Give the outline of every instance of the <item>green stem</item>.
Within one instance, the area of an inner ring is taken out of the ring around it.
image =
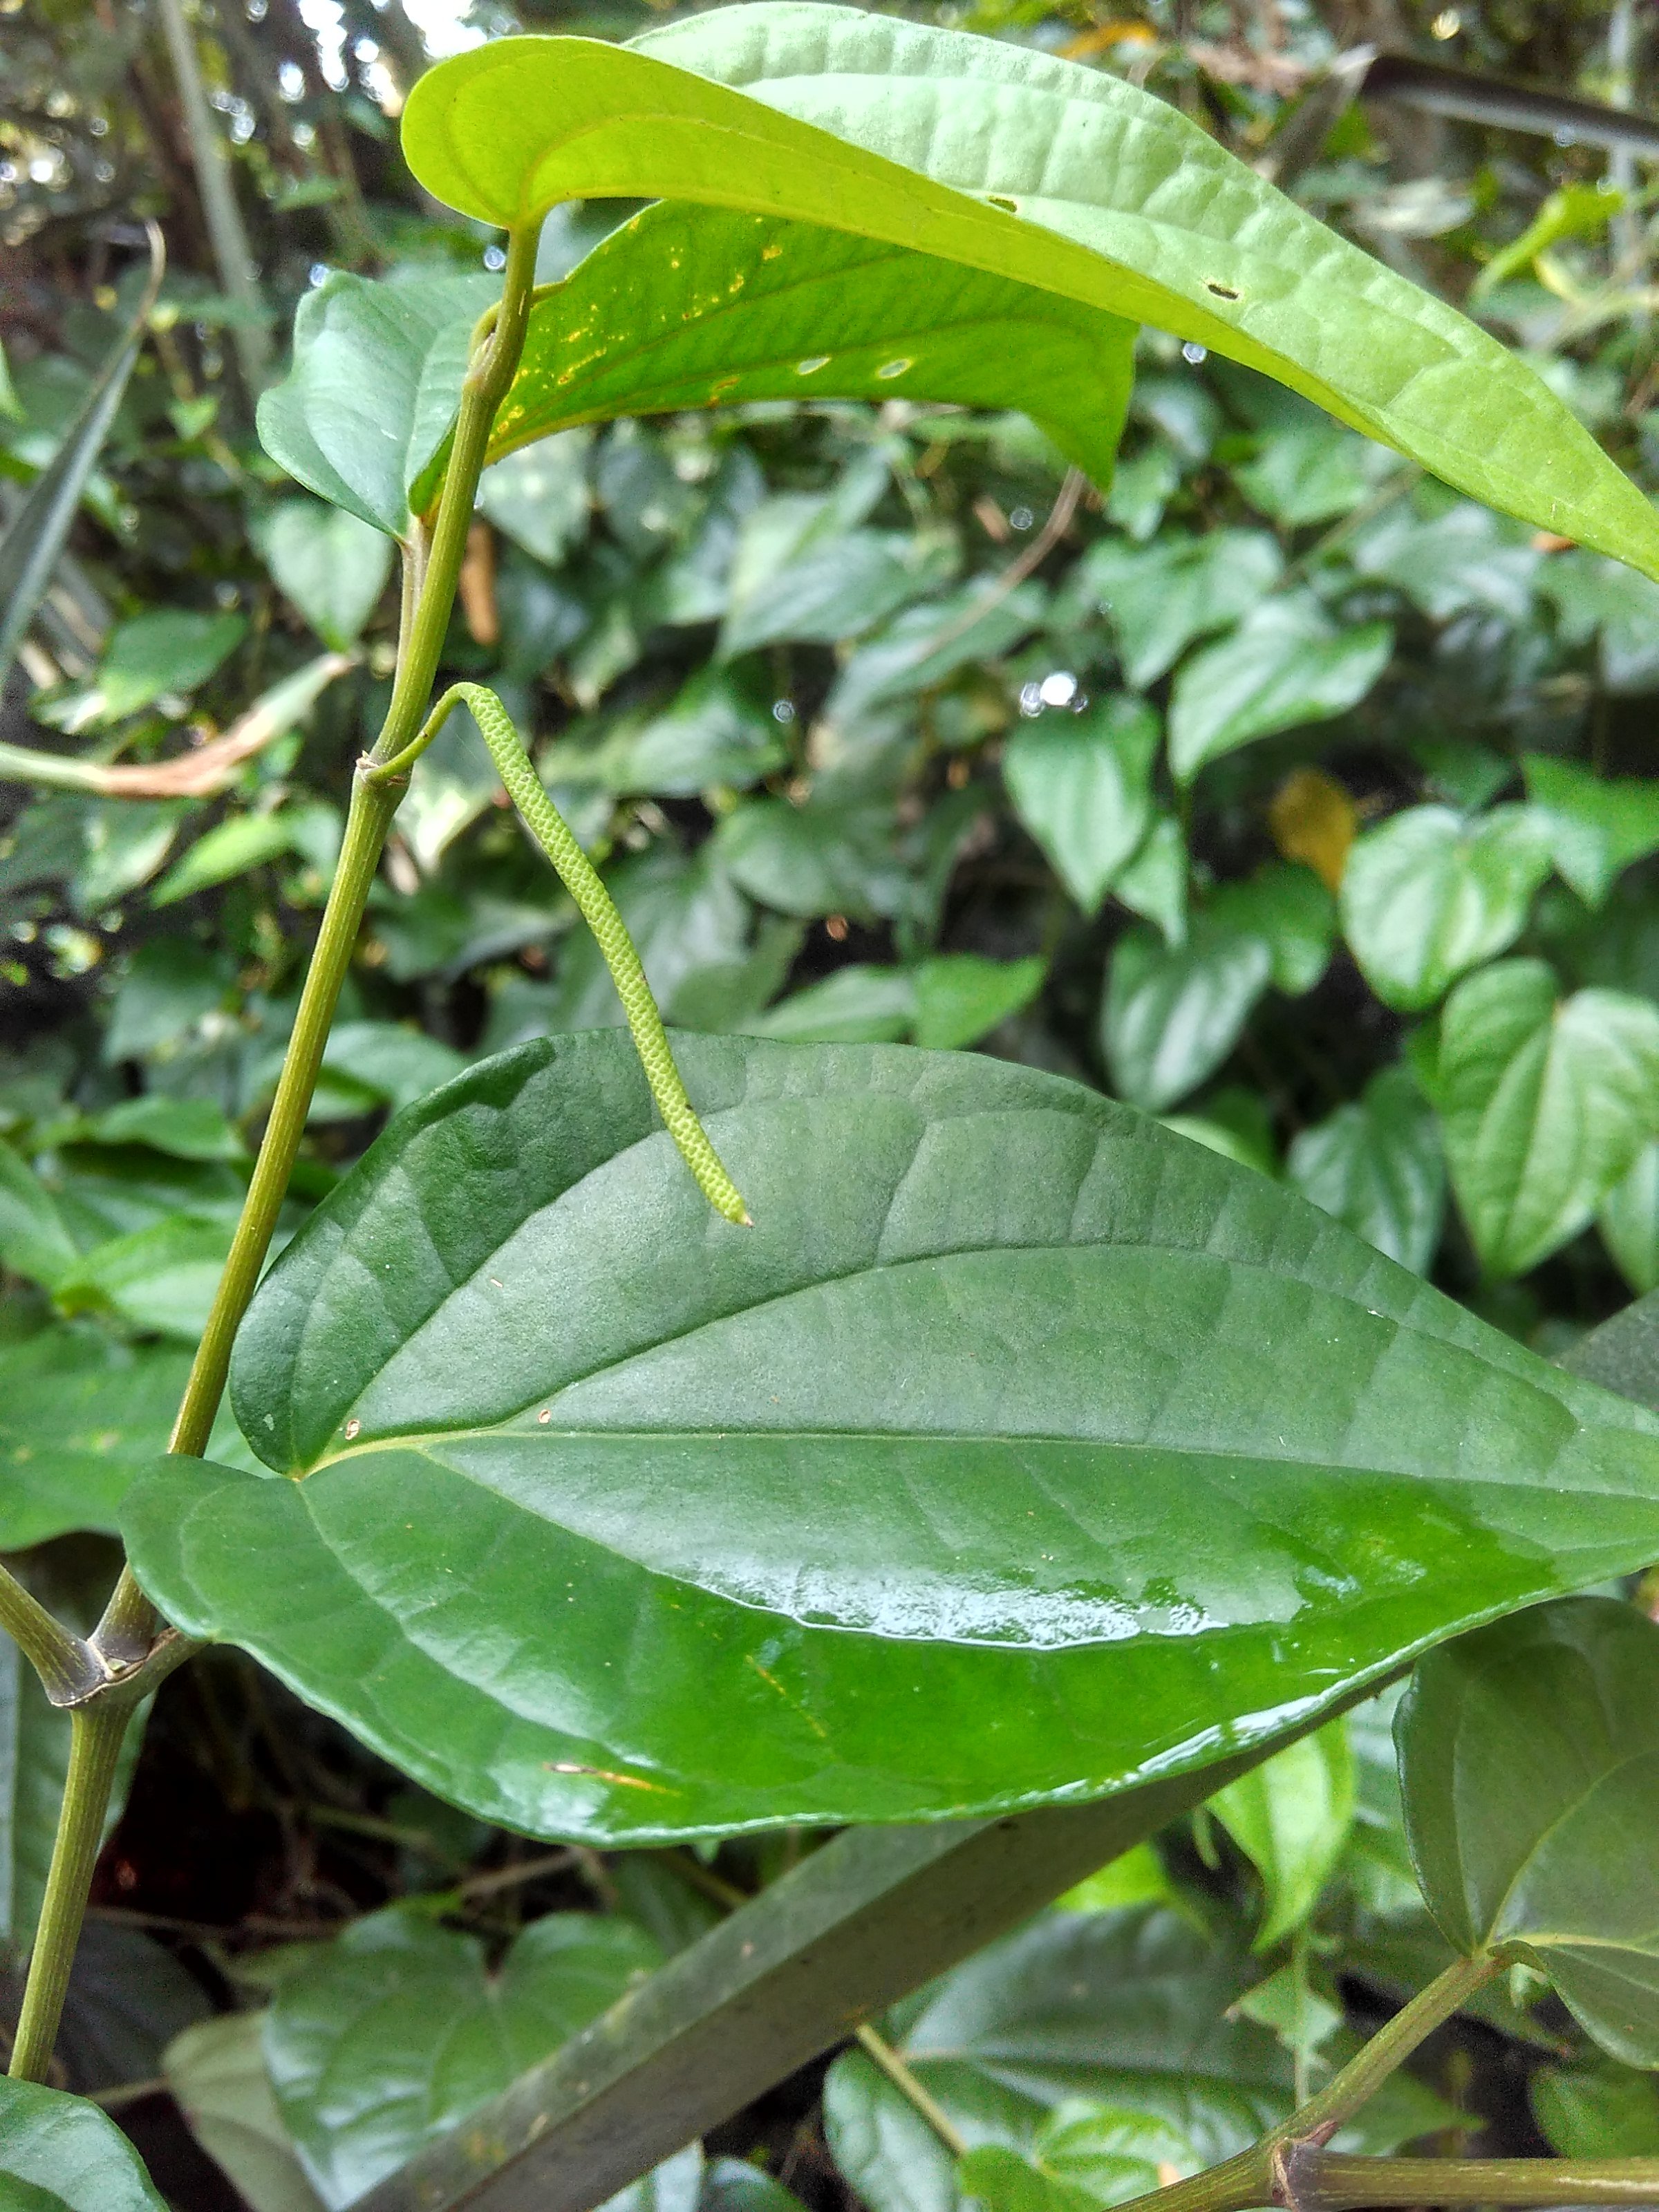
[[[400,752],[365,773],[371,783],[406,775],[458,704],[469,708],[509,796],[592,932],[616,986],[644,1072],[665,1127],[708,1200],[726,1218],[739,1225],[753,1225],[746,1206],[689,1099],[636,948],[604,884],[545,790],[510,717],[493,690],[465,682],[446,692],[417,735]]]
[[[171,1452],[199,1457],[205,1450],[223,1391],[234,1340],[260,1274],[301,1139],[337,1000],[355,947],[388,825],[405,788],[403,778],[374,776],[367,761],[358,765],[338,863],[247,1195],[170,1441]],[[139,1698],[193,1649],[187,1639],[161,1631],[161,1619],[126,1565],[89,1648],[106,1674],[143,1674],[74,1706],[71,1758],[12,2071],[39,2079],[49,2062],[128,1717]],[[494,411],[513,379],[527,319],[537,233],[535,226],[511,234],[503,300],[475,347],[413,621],[399,641],[399,666],[388,715],[369,760],[385,760],[405,746],[416,726],[443,647]]]
[[[1458,1960],[1404,2006],[1330,2081],[1267,2139],[1270,2148],[1291,2142],[1327,2142],[1338,2125],[1368,2100],[1426,2037],[1462,2008],[1472,1996],[1501,1971],[1500,1960],[1489,1954]]]
[[[969,2146],[945,2112],[896,2051],[873,2028],[863,2024],[854,2030],[855,2039],[872,2063],[883,2072],[933,2130],[953,2158],[962,2158]]]
[[[86,1644],[59,1623],[8,1570],[0,1565],[0,1629],[9,1634],[35,1668],[51,1702],[68,1705],[105,1679],[104,1670]]]
[[[118,1754],[137,1699],[130,1696],[107,1696],[72,1711],[70,1753],[65,1791],[9,2072],[14,2078],[39,2081],[46,2077],[107,1812]]]
[[[470,528],[475,497],[496,408],[510,386],[521,350],[533,287],[538,228],[533,224],[511,234],[500,307],[481,319],[466,375],[437,517],[383,729],[368,757],[377,764],[385,763],[408,747],[422,724],[444,644]]]
[[[1373,2158],[1310,2150],[1291,2164],[1279,2199],[1298,2212],[1357,2212],[1359,2207],[1472,2205],[1659,2204],[1659,2160],[1649,2159],[1570,2160],[1532,2159],[1455,2160]]]

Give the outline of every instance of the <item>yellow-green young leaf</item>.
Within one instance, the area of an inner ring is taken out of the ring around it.
[[[486,222],[525,224],[565,198],[611,195],[698,202],[818,223],[1029,283],[1197,342],[1267,373],[1490,503],[1659,573],[1659,520],[1539,379],[1477,327],[1317,223],[1167,104],[1115,77],[1045,54],[851,9],[764,0],[649,33],[631,50],[582,40],[505,39],[445,61],[416,84],[403,118],[404,148],[420,181],[449,204]]]
[[[1653,1904],[1659,1879],[1659,1830],[1651,1815],[1659,1782],[1659,1626],[1623,1601],[1578,1597],[1529,1611],[1432,1653],[1421,1662],[1395,1721],[1408,1835],[1422,1890],[1446,1938],[1465,1956],[1498,1949],[1543,1972],[1586,2030],[1610,2054],[1632,2066],[1659,2067],[1659,1941]]]
[[[112,2118],[88,2100],[32,2083],[0,2077],[0,2203],[14,2212],[168,2212],[166,2204],[149,2183],[138,2154]]]
[[[1458,986],[1443,1011],[1434,1085],[1454,1193],[1484,1268],[1494,1279],[1521,1273],[1549,1255],[1589,1224],[1607,1193],[1627,1172],[1659,1125],[1659,1011],[1645,999],[1591,988],[1561,1001],[1553,972],[1540,960],[1512,960],[1491,967]]]
[[[188,1633],[239,1642],[429,1788],[517,1829],[632,1840],[800,1820],[909,1820],[1101,1795],[1287,1734],[1462,1626],[1659,1556],[1659,1422],[1532,1357],[1284,1188],[1076,1085],[981,1055],[690,1036],[678,1048],[689,1091],[750,1204],[752,1229],[714,1218],[664,1130],[626,1034],[602,1031],[527,1044],[480,1064],[399,1116],[268,1273],[240,1334],[232,1390],[241,1428],[287,1481],[173,1457],[126,1498],[121,1516],[143,1588]]]
[[[1261,1877],[1265,1904],[1254,1948],[1265,1951],[1305,1923],[1342,1851],[1353,1821],[1355,1808],[1355,1767],[1344,1722],[1339,1721],[1295,1744],[1230,1785],[1210,1802],[1210,1808]]]

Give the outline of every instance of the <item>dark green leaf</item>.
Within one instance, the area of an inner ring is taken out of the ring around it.
[[[46,592],[75,519],[83,491],[115,418],[143,342],[143,329],[153,300],[153,290],[144,300],[90,386],[53,455],[42,469],[0,542],[0,679],[3,679]],[[8,374],[3,378],[8,414],[19,411]]]
[[[507,39],[451,58],[420,79],[404,112],[404,148],[419,179],[446,202],[486,222],[522,223],[564,199],[617,192],[741,204],[929,252],[1168,330],[1264,370],[1481,497],[1648,568],[1659,562],[1659,522],[1545,385],[1477,328],[1316,223],[1170,106],[1115,76],[1039,52],[856,12],[763,4],[653,31],[632,51],[595,43]],[[1340,312],[1342,343],[1329,343],[1333,312]],[[952,127],[935,127],[945,97]]]
[[[483,472],[477,503],[483,514],[533,557],[552,568],[586,530],[590,504],[587,459],[592,433],[584,428],[553,434],[532,448],[519,448]]]
[[[439,1926],[416,1907],[393,1906],[360,1921],[281,1984],[266,2018],[263,2044],[278,2107],[312,2182],[329,2208],[343,2208],[436,2136],[456,2129],[468,2114],[605,2009],[659,1962],[656,1946],[632,1923],[600,1916],[558,1912],[530,1924],[514,1942],[497,1974],[487,1974],[479,1942]]]
[[[0,2197],[9,2212],[167,2212],[167,2208],[150,2184],[136,2150],[111,2118],[92,2103],[44,2087],[0,2076]]]
[[[969,1960],[894,2014],[887,2032],[908,2065],[976,2154],[984,2145],[1027,2152],[1067,2101],[1082,2098],[1133,2115],[1150,2135],[1171,2131],[1188,2148],[1178,2162],[1191,2171],[1243,2148],[1290,2106],[1291,2063],[1270,2034],[1227,2012],[1249,1980],[1245,1960],[1232,1944],[1197,1930],[1171,1911],[1141,1909],[1115,1913],[1046,1915]],[[842,2173],[872,2212],[953,2212],[960,2201],[951,2160],[937,2137],[862,2052],[838,2058],[824,2087],[825,2134]]]
[[[1188,783],[1206,763],[1266,736],[1331,718],[1354,706],[1369,692],[1391,657],[1394,634],[1387,623],[1375,622],[1339,631],[1309,594],[1269,598],[1231,635],[1185,663],[1176,678],[1170,710],[1170,760],[1176,780]]]
[[[686,1081],[759,1224],[739,1231],[714,1219],[662,1130],[626,1036],[600,1032],[521,1048],[475,1069],[397,1121],[269,1273],[240,1335],[234,1391],[243,1430],[295,1482],[173,1460],[123,1510],[143,1586],[188,1632],[235,1640],[438,1793],[532,1832],[642,1838],[789,1820],[906,1818],[1121,1787],[1143,1773],[1274,1737],[1471,1620],[1641,1563],[1659,1549],[1659,1446],[1648,1416],[1535,1360],[1290,1194],[1077,1086],[987,1058],[685,1037]]]
[[[800,2212],[799,2200],[770,2175],[744,2160],[716,2157],[705,2167],[697,2212]]]
[[[1285,528],[1294,529],[1351,513],[1397,461],[1334,423],[1314,417],[1289,422],[1266,433],[1253,459],[1233,471],[1236,483],[1255,507]]]
[[[609,726],[597,747],[569,739],[544,750],[538,763],[545,781],[594,781],[617,793],[648,793],[666,796],[690,796],[720,784],[740,788],[751,786],[782,765],[788,754],[781,726],[754,687],[726,670],[706,668],[692,678],[667,706],[625,712]]]
[[[1152,818],[1151,773],[1159,734],[1157,714],[1146,702],[1129,694],[1116,694],[1078,714],[1051,713],[1018,726],[1005,746],[1001,767],[1015,810],[1085,913],[1097,912],[1114,878],[1142,843]]]
[[[1249,878],[1222,886],[1210,899],[1208,911],[1214,923],[1223,929],[1259,938],[1267,947],[1273,985],[1289,996],[1304,996],[1319,982],[1328,965],[1336,926],[1335,903],[1325,885],[1310,868],[1296,862],[1269,862]]]
[[[1659,1295],[1649,1292],[1573,1344],[1560,1358],[1564,1367],[1656,1412],[1659,1412]]]
[[[1438,1130],[1432,1109],[1408,1073],[1398,1067],[1383,1069],[1371,1079],[1362,1099],[1336,1109],[1326,1121],[1297,1134],[1285,1163],[1291,1180],[1304,1194],[1389,1256],[1419,1273],[1426,1273],[1437,1246],[1444,1207],[1445,1168]]]
[[[1530,612],[1533,582],[1542,556],[1513,526],[1476,507],[1462,503],[1431,519],[1422,519],[1402,501],[1371,522],[1351,541],[1350,554],[1360,575],[1392,584],[1432,619],[1443,621],[1469,608],[1489,610],[1517,624]]]
[[[866,920],[897,911],[904,896],[904,878],[891,846],[891,810],[878,805],[808,799],[799,805],[781,799],[760,799],[726,815],[710,842],[711,854],[732,880],[755,900],[781,913],[810,918],[837,912]]]
[[[1634,2066],[1659,2065],[1659,1945],[1653,1910],[1659,1839],[1651,1815],[1659,1776],[1659,1626],[1622,1601],[1581,1597],[1537,1608],[1468,1637],[1423,1659],[1395,1722],[1413,1860],[1427,1900],[1448,1940],[1465,1956],[1497,1949],[1544,1972],[1585,2029],[1612,2056]]]
[[[1340,890],[1341,917],[1347,942],[1372,989],[1389,1006],[1410,1011],[1432,1005],[1458,976],[1506,949],[1524,927],[1533,896],[1551,868],[1551,841],[1546,823],[1531,808],[1503,805],[1468,821],[1445,807],[1431,805],[1408,809],[1357,841],[1347,860]]]
[[[1497,1279],[1524,1272],[1577,1233],[1634,1163],[1659,1124],[1659,1011],[1649,1001],[1612,992],[1588,989],[1560,1000],[1553,972],[1542,962],[1512,959],[1468,978],[1452,993],[1442,1014],[1435,1085],[1453,1189],[1484,1268]]]

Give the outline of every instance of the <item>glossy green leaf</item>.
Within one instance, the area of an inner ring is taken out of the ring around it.
[[[1523,762],[1528,799],[1547,826],[1555,869],[1590,906],[1602,905],[1618,875],[1629,865],[1659,848],[1659,783],[1643,778],[1605,780],[1571,762],[1547,756],[1530,756]]]
[[[526,1046],[481,1065],[398,1120],[269,1272],[240,1334],[233,1389],[242,1429],[295,1482],[173,1460],[128,1498],[122,1518],[143,1586],[189,1633],[236,1641],[437,1793],[532,1832],[640,1838],[793,1820],[899,1819],[1081,1796],[1267,1741],[1464,1624],[1648,1559],[1659,1547],[1659,1434],[1648,1416],[1537,1361],[1282,1189],[1073,1085],[986,1058],[687,1036],[678,1048],[689,1088],[756,1216],[741,1232],[713,1218],[660,1128],[629,1040],[611,1031]]]
[[[1102,1014],[1102,1042],[1114,1086],[1121,1095],[1151,1111],[1169,1106],[1195,1090],[1232,1052],[1249,1014],[1271,981],[1272,957],[1267,943],[1256,934],[1231,928],[1208,914],[1200,914],[1180,945],[1169,947],[1144,928],[1126,932],[1114,950]]]
[[[1551,866],[1551,841],[1546,823],[1530,808],[1503,805],[1468,821],[1445,806],[1426,805],[1407,810],[1357,841],[1347,859],[1340,896],[1344,934],[1367,981],[1387,1005],[1411,1011],[1434,1004],[1458,976],[1506,949],[1524,927],[1532,898]]]
[[[1354,1765],[1345,1722],[1339,1721],[1294,1744],[1233,1783],[1210,1802],[1210,1808],[1261,1876],[1265,1902],[1255,1948],[1265,1951],[1306,1923],[1346,1843],[1355,1811]]]
[[[133,1477],[164,1443],[188,1375],[191,1354],[173,1346],[125,1346],[92,1327],[56,1325],[0,1348],[0,1551],[19,1551],[77,1528],[114,1532],[118,1503]]]
[[[808,918],[836,913],[866,920],[898,910],[908,886],[892,846],[892,811],[880,804],[809,798],[798,805],[787,799],[761,798],[727,814],[710,842],[712,857],[750,897],[779,912]]]
[[[1186,933],[1190,869],[1186,837],[1176,817],[1164,814],[1155,818],[1141,846],[1117,875],[1113,886],[1114,896],[1130,910],[1153,922],[1169,945],[1181,943]]]
[[[148,2179],[137,2150],[108,2116],[88,2100],[32,2083],[0,2077],[0,2199],[8,2212],[167,2212],[167,2208]]]
[[[1395,1723],[1411,1850],[1425,1895],[1448,1940],[1465,1956],[1495,1948],[1544,1972],[1586,2031],[1611,2055],[1630,2065],[1659,2066],[1659,1942],[1653,1908],[1659,1839],[1651,1815],[1659,1776],[1659,1627],[1634,1607],[1610,1598],[1578,1598],[1534,1609],[1461,1640],[1422,1661]]]
[[[1596,1218],[1601,1236],[1631,1290],[1639,1297],[1659,1286],[1659,1140],[1645,1146],[1622,1177],[1606,1193]]]
[[[1189,2144],[1176,2129],[1152,2116],[1078,2100],[1062,2104],[1038,2131],[1028,2154],[991,2143],[969,2151],[957,2164],[957,2185],[964,2194],[992,2212],[1092,2212],[1093,2207],[1114,2205],[1155,2190],[1169,2175],[1161,2169],[1174,2167],[1183,2175],[1198,2168]]]
[[[1648,1293],[1576,1341],[1561,1355],[1560,1363],[1565,1368],[1656,1412],[1659,1412],[1659,1294]]]
[[[1352,513],[1396,462],[1335,424],[1316,418],[1288,422],[1267,432],[1252,459],[1233,471],[1235,481],[1255,507],[1285,529],[1296,529]]]
[[[1522,1273],[1578,1233],[1659,1127],[1659,1009],[1644,999],[1592,988],[1561,1000],[1553,973],[1542,961],[1511,960],[1486,969],[1456,987],[1443,1011],[1434,1085],[1454,1193],[1483,1267],[1495,1279]]]
[[[1379,1071],[1359,1100],[1337,1109],[1326,1121],[1299,1133],[1290,1148],[1286,1164],[1290,1178],[1304,1194],[1398,1262],[1421,1274],[1426,1273],[1437,1247],[1444,1208],[1445,1166],[1434,1111],[1407,1072],[1397,1067]]]
[[[800,2212],[800,2200],[769,2174],[744,2160],[727,2157],[713,2159],[704,2169],[697,2212]]]
[[[1051,713],[1018,725],[1005,745],[1001,768],[1015,811],[1085,914],[1097,913],[1116,873],[1140,847],[1152,819],[1151,774],[1159,736],[1158,715],[1147,702],[1130,694],[1115,694],[1075,714]]]
[[[354,646],[380,600],[390,574],[392,550],[383,533],[346,508],[325,506],[304,497],[279,501],[257,526],[257,538],[276,585],[325,643],[341,651]]]
[[[499,453],[570,424],[764,399],[918,399],[1030,413],[1064,453],[1103,487],[1109,480],[1129,392],[1133,329],[1113,314],[1052,291],[907,249],[914,243],[787,220],[788,210],[743,212],[684,204],[698,195],[682,193],[635,216],[533,305],[519,371],[498,415],[490,452]]]
[[[503,40],[449,59],[419,81],[404,112],[404,149],[421,182],[460,211],[497,224],[523,223],[563,199],[609,193],[715,204],[799,219],[924,251],[1164,328],[1267,372],[1479,496],[1649,568],[1659,564],[1659,521],[1546,386],[1480,331],[1316,223],[1170,106],[1114,76],[1037,52],[898,21],[780,0],[651,31],[631,50],[582,40]],[[1333,295],[1341,298],[1341,344],[1329,344]]]
[[[1344,714],[1366,696],[1389,661],[1394,632],[1382,622],[1339,630],[1308,593],[1267,599],[1229,635],[1191,658],[1178,672],[1171,696],[1169,732],[1170,767],[1178,781],[1188,783],[1204,765],[1260,738]]]
[[[722,659],[786,641],[834,644],[847,641],[874,628],[912,600],[950,580],[955,563],[953,544],[943,537],[872,530],[825,527],[819,517],[829,502],[807,495],[784,495],[749,516],[741,530],[730,577],[728,606],[718,643]]]
[[[1291,2106],[1291,2063],[1268,2033],[1228,2013],[1249,1977],[1246,1961],[1232,1942],[1195,1929],[1172,1911],[1141,1909],[1108,1914],[1049,1913],[981,1953],[894,2013],[885,2031],[907,2064],[978,2156],[989,2146],[1028,2157],[1060,2112],[1079,2098],[1133,2117],[1149,2135],[1185,2147],[1174,2160],[1190,2172],[1244,2148]],[[831,2068],[824,2089],[825,2136],[842,2174],[872,2212],[956,2212],[963,2199],[951,2160],[930,2129],[861,2052],[847,2052]]]
[[[459,2127],[469,2113],[607,2008],[659,1961],[655,1945],[631,1923],[599,1916],[556,1912],[531,1924],[515,1939],[496,1974],[486,1973],[482,1944],[441,1927],[416,1907],[393,1906],[361,1920],[279,1986],[264,2023],[264,2050],[278,2107],[309,2179],[331,2212],[349,2203],[434,2137]]]
[[[1260,531],[1220,530],[1195,539],[1171,531],[1143,548],[1108,539],[1091,548],[1079,564],[1075,587],[1088,591],[1107,615],[1116,635],[1125,679],[1132,686],[1145,689],[1169,671],[1188,644],[1242,620],[1277,585],[1283,572],[1284,556],[1272,535]]]
[[[468,334],[479,315],[499,294],[499,284],[483,276],[435,277],[380,283],[336,272],[301,298],[295,318],[293,365],[288,378],[260,397],[258,415],[260,438],[267,451],[295,479],[323,499],[396,538],[408,528],[407,487],[447,434],[456,405]],[[433,397],[424,398],[421,382],[428,355],[434,355]]]
[[[198,2143],[225,2172],[252,2212],[323,2212],[323,2201],[311,2185],[275,2099],[264,2057],[264,2014],[243,2012],[220,2015],[188,2028],[167,2045],[163,2060],[163,2075],[184,2118]]]

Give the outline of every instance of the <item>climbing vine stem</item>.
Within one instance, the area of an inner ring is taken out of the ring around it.
[[[356,775],[340,854],[273,1103],[234,1237],[186,1387],[169,1449],[198,1457],[205,1450],[225,1387],[233,1342],[260,1275],[303,1134],[335,1012],[391,819],[407,785],[406,775],[374,773],[374,766],[406,750],[421,724],[443,647],[495,412],[514,375],[528,319],[538,225],[510,233],[501,298],[476,329],[434,522],[414,524],[405,556],[408,587],[392,699],[377,744]],[[43,2080],[49,2063],[126,1727],[144,1689],[191,1648],[164,1625],[126,1567],[88,1646],[96,1670],[73,1711],[71,1759],[10,2070],[15,2078]],[[31,1636],[22,1648],[60,1669],[70,1656],[7,1591],[7,1616]]]

